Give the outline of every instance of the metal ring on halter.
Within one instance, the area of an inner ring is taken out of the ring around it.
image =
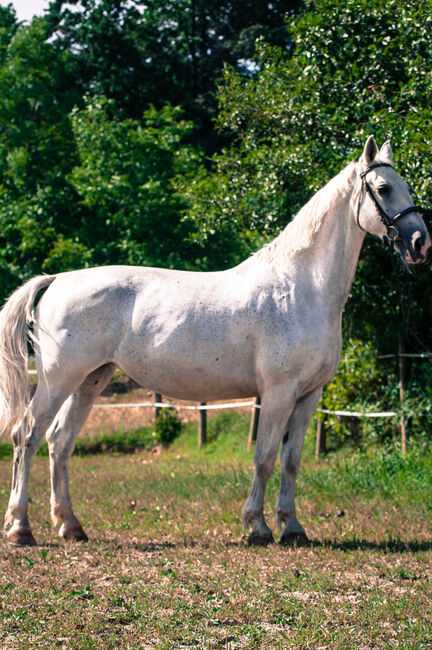
[[[398,230],[395,226],[391,225],[387,227],[387,233],[386,235],[390,242],[394,242],[395,241],[400,240],[400,234]]]

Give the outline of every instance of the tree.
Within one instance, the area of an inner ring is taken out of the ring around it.
[[[167,105],[160,111],[150,107],[141,120],[119,119],[113,101],[102,97],[88,98],[85,108],[72,113],[72,125],[79,161],[68,177],[77,194],[82,213],[81,227],[76,234],[91,251],[92,264],[119,263],[185,267],[193,263],[193,245],[187,243],[187,226],[181,219],[181,212],[185,205],[184,200],[175,187],[175,178],[179,175],[187,178],[199,167],[200,159],[196,151],[183,141],[193,126],[181,119],[181,111]]]
[[[214,149],[212,121],[216,115],[215,88],[225,62],[237,66],[246,74],[256,38],[260,36],[272,43],[287,49],[291,44],[284,23],[285,14],[302,10],[303,0],[276,0],[270,4],[263,0],[255,0],[246,6],[241,0],[151,0],[147,2],[118,0],[74,0],[67,2],[56,0],[51,3],[47,16],[53,36],[62,43],[64,49],[74,53],[84,93],[103,94],[115,100],[117,106],[123,109],[128,117],[139,118],[150,103],[161,109],[166,102],[182,106],[187,118],[194,121],[201,144]]]
[[[68,54],[58,49],[55,43],[48,43],[46,25],[44,19],[34,19],[30,26],[12,27],[11,37],[3,51],[0,73],[0,263],[2,270],[0,291],[4,297],[22,280],[41,271],[46,254],[58,237],[69,238],[75,226],[74,195],[65,178],[74,160],[74,145],[68,115],[77,100],[76,89],[71,79]],[[73,235],[69,247],[71,253]]]

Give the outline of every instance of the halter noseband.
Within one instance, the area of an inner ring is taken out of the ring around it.
[[[387,240],[392,243],[399,239],[400,239],[400,233],[395,223],[406,215],[412,212],[419,212],[420,208],[416,205],[412,205],[406,208],[392,217],[387,214],[383,208],[366,178],[367,174],[373,170],[380,167],[388,167],[395,168],[390,163],[380,162],[372,164],[368,167],[359,175],[362,180],[362,190],[364,189],[370,196],[376,208],[381,220],[385,226],[387,231]],[[360,197],[358,206],[357,217],[357,223],[360,228],[364,230],[359,221],[360,215],[361,197]]]

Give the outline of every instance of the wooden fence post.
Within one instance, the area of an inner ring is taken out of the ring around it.
[[[407,433],[404,415],[403,412],[405,390],[408,366],[405,355],[405,347],[402,335],[399,338],[398,352],[399,360],[399,389],[401,410],[402,410],[400,423],[401,431],[401,446],[402,454],[405,455],[407,450]]]
[[[251,446],[252,448],[252,443],[256,441],[259,422],[260,412],[260,407],[261,401],[260,397],[256,397],[255,402],[252,408],[252,412],[250,426],[248,441],[248,449],[250,452]]]
[[[199,409],[199,417],[198,440],[198,445],[200,449],[205,443],[207,435],[207,409]],[[201,402],[199,406],[206,406],[206,402]]]
[[[326,450],[326,436],[325,425],[324,420],[317,416],[316,446],[315,451],[315,457],[318,461],[320,455],[324,454]]]
[[[162,395],[158,393],[155,393],[154,396],[154,400],[155,404],[157,403],[161,403],[162,399]],[[159,415],[161,408],[160,406],[155,406],[155,423]]]

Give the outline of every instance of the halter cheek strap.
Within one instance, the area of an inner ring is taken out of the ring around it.
[[[395,215],[389,216],[385,211],[375,194],[366,177],[368,173],[379,167],[390,167],[394,169],[390,163],[380,162],[372,164],[368,167],[359,175],[362,180],[362,191],[365,190],[370,196],[376,208],[381,220],[385,226],[387,231],[387,239],[391,242],[393,242],[400,238],[400,232],[396,225],[397,221],[412,212],[419,212],[420,208],[416,205],[412,205],[404,209]],[[358,203],[357,218],[357,224],[362,230],[366,230],[361,225],[359,220],[360,216],[361,196]]]

